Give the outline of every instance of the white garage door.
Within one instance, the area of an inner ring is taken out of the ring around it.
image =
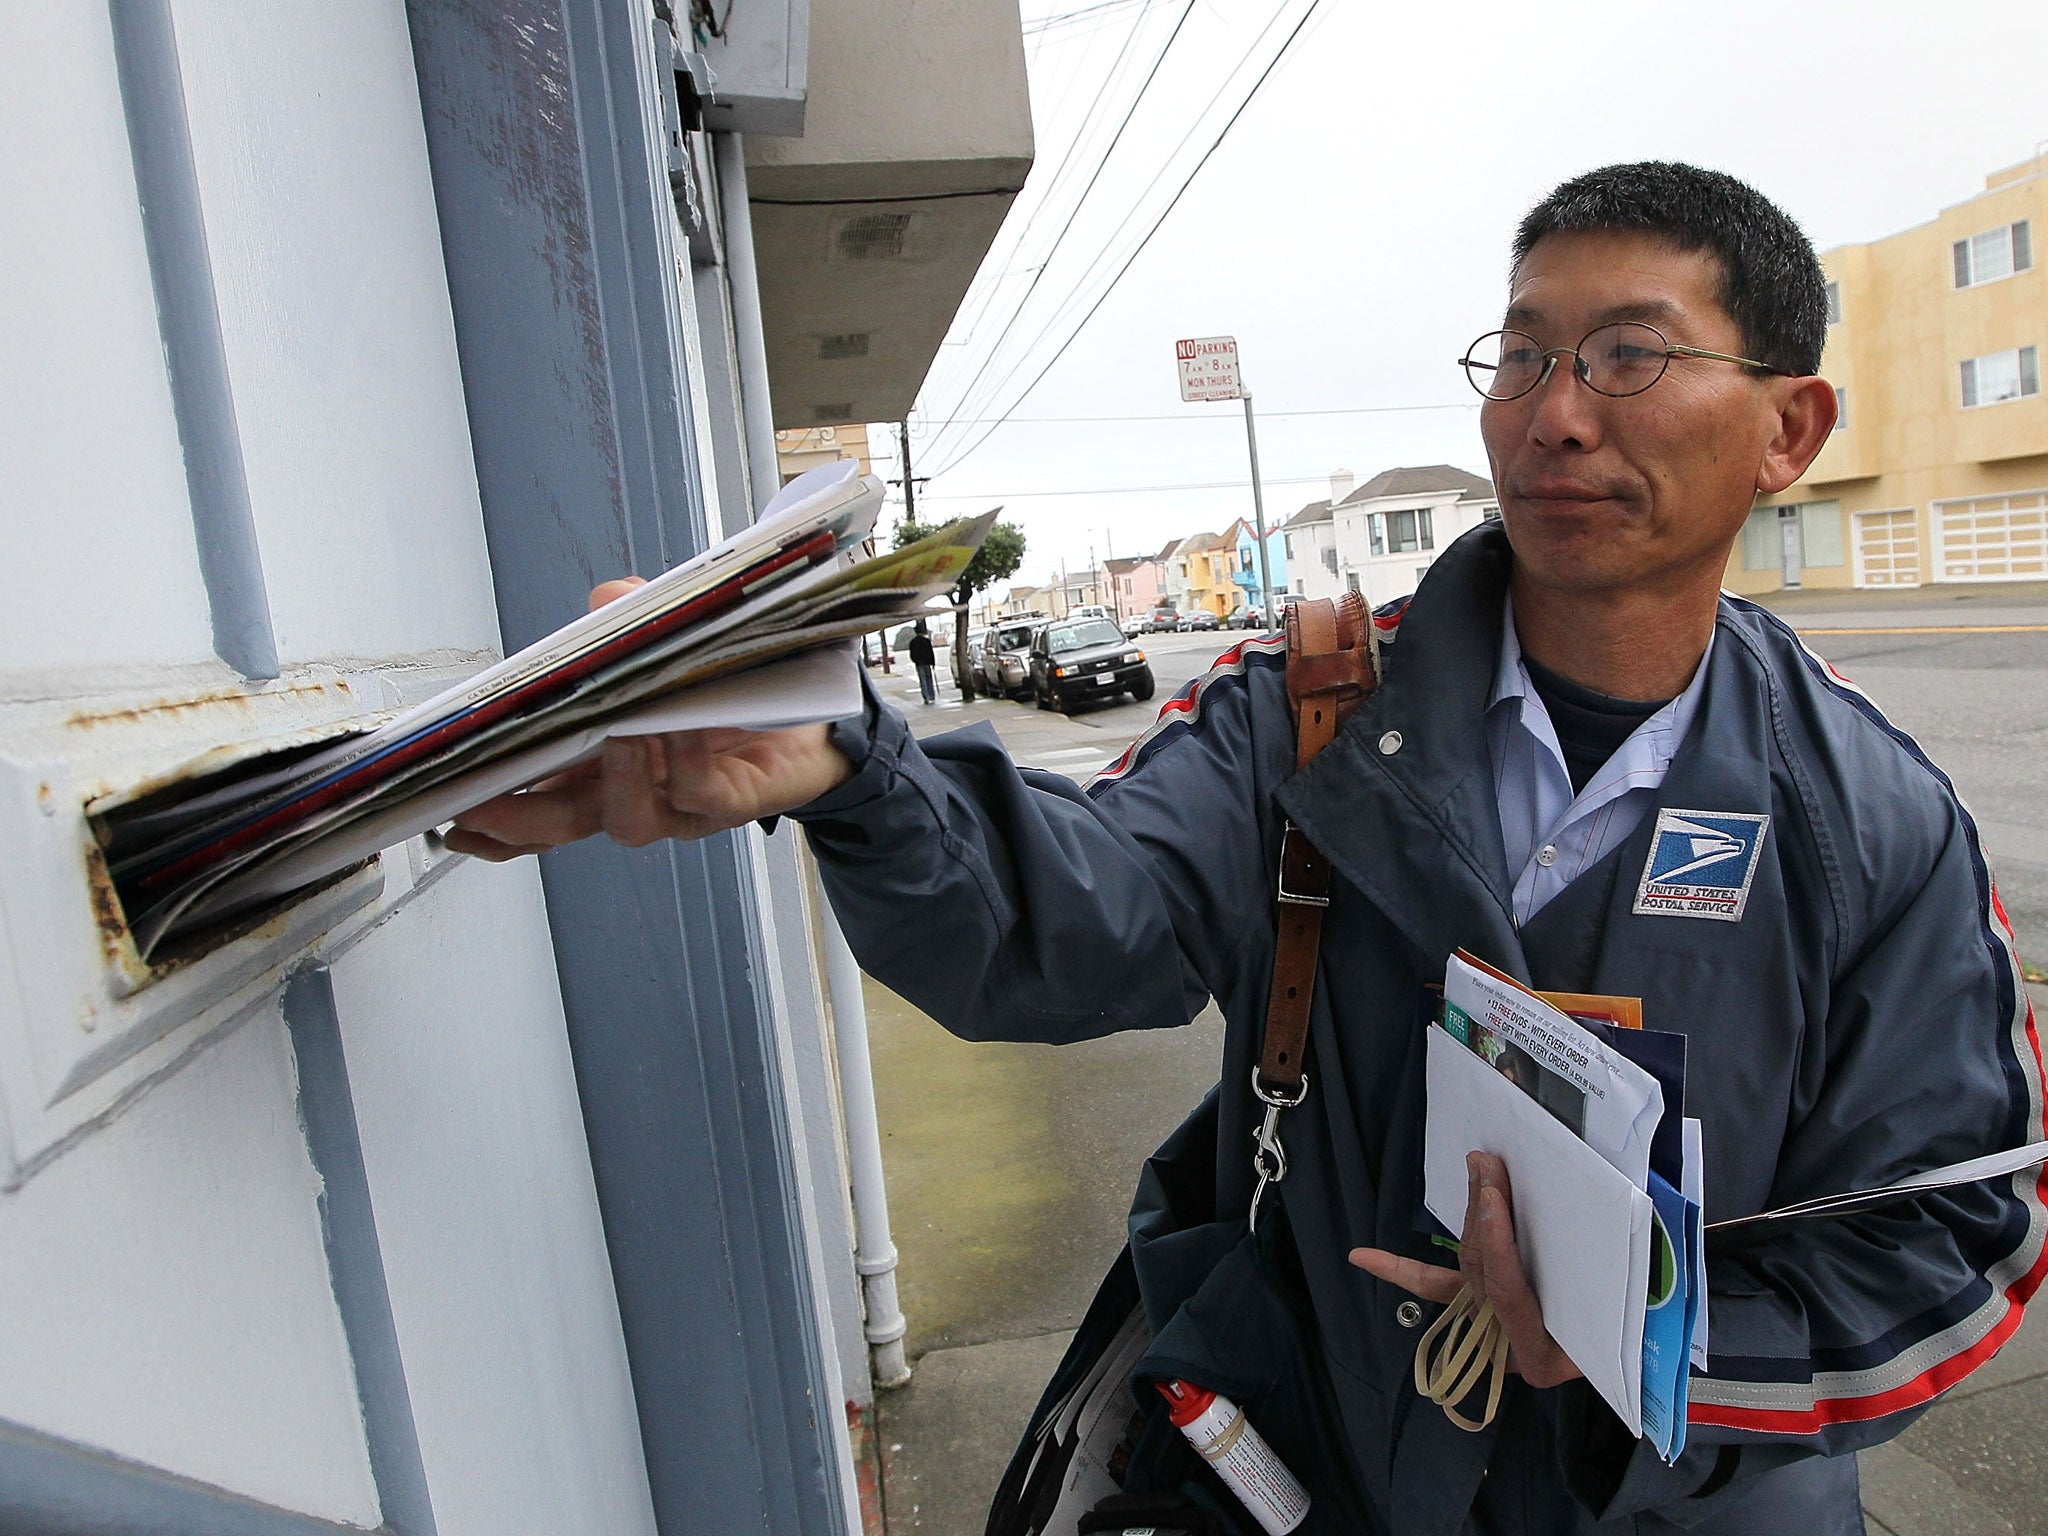
[[[1941,552],[1936,579],[1947,581],[1980,581],[2048,578],[2048,492],[2036,492],[1935,503],[1935,521]]]
[[[1855,513],[1856,585],[1862,587],[1918,586],[1922,583],[1917,512],[1914,508]]]

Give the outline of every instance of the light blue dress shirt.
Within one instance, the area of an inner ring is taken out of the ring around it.
[[[1574,879],[1629,836],[1646,813],[1697,713],[1714,641],[1712,636],[1687,689],[1639,725],[1575,796],[1553,723],[1524,666],[1510,599],[1505,607],[1500,654],[1485,721],[1507,868],[1514,877],[1513,908],[1517,926],[1525,923]]]

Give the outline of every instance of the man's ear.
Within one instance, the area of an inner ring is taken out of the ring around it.
[[[1757,489],[1761,494],[1774,494],[1792,485],[1805,471],[1824,446],[1835,425],[1839,410],[1836,391],[1824,378],[1814,376],[1777,383],[1777,433],[1767,445],[1759,467]]]

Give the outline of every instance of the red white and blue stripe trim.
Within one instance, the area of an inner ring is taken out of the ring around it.
[[[1205,697],[1220,683],[1227,689],[1242,688],[1248,671],[1253,666],[1285,668],[1286,648],[1284,635],[1270,634],[1242,641],[1219,656],[1210,670],[1164,704],[1152,726],[1086,784],[1086,792],[1093,796],[1126,778],[1169,741],[1200,728]],[[1375,649],[1393,643],[1408,600],[1404,598],[1386,606],[1373,616]]]
[[[1970,1260],[1979,1270],[1979,1278],[1950,1300],[1857,1349],[1817,1352],[1804,1370],[1795,1362],[1713,1361],[1716,1375],[1693,1378],[1688,1422],[1771,1433],[1813,1435],[1831,1425],[1866,1421],[1924,1405],[1990,1359],[2019,1327],[2024,1309],[2048,1273],[2048,1168],[2016,1173],[2005,1193],[2008,1217]],[[1888,735],[1936,780],[1956,805],[1969,848],[1982,914],[1982,935],[1996,973],[2003,1065],[2012,1106],[2010,1132],[2020,1141],[2048,1137],[2048,1102],[2039,1034],[2007,917],[1984,858],[1976,824],[1946,774],[1860,690],[1828,662],[1799,641],[1808,665],[1822,683]],[[1765,609],[1729,596],[1737,610],[1759,616],[1798,642],[1792,628]],[[1738,1375],[1751,1365],[1775,1365],[1798,1380],[1760,1379]]]
[[[1162,706],[1153,725],[1087,783],[1086,792],[1094,797],[1135,772],[1142,764],[1171,741],[1202,728],[1205,707],[1219,689],[1225,692],[1243,689],[1250,667],[1285,668],[1286,649],[1285,636],[1274,634],[1243,640],[1220,655],[1205,674],[1193,681]]]

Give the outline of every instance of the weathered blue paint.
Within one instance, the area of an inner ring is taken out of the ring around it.
[[[221,659],[250,679],[275,678],[279,671],[273,627],[251,505],[190,136],[182,78],[169,0],[109,0],[117,69],[173,403],[185,467],[200,570],[209,601],[214,647]]]
[[[166,1536],[170,1533],[203,1532],[210,1536],[397,1536],[386,1526],[373,1533],[265,1505],[242,1496],[84,1447],[0,1420],[0,1530],[11,1536]]]
[[[844,1526],[826,1414],[834,1413],[808,1280],[744,845],[726,837],[632,851],[598,840],[547,856],[542,871],[592,1164],[620,1306],[657,1522],[664,1532],[840,1532]],[[409,0],[408,8],[501,626],[507,650],[528,643],[582,610],[591,584],[631,570],[649,574],[705,545],[704,503],[687,402],[676,245],[648,72],[644,10],[591,0]]]
[[[310,963],[293,972],[280,1003],[296,1062],[300,1115],[311,1160],[322,1181],[320,1204],[323,1237],[335,1300],[352,1358],[370,1463],[387,1529],[397,1536],[432,1536],[436,1528],[387,1286],[329,972],[325,965]]]

